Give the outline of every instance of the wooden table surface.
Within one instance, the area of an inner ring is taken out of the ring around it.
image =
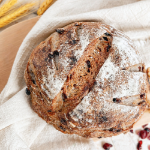
[[[1,32],[0,33],[0,92],[1,92],[7,82],[15,57],[18,50],[23,40],[28,33],[35,24],[38,21],[39,17],[34,17],[34,18],[26,20],[11,26],[7,28]]]

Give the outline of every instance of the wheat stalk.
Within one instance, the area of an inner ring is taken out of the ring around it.
[[[12,13],[7,15],[2,18],[0,18],[0,28],[5,27],[3,26],[7,25],[15,20],[21,16],[24,16],[28,11],[29,13],[29,10],[36,4],[34,3],[29,3],[27,4],[23,6],[22,6],[16,10]]]
[[[5,4],[0,7],[0,17],[1,17],[13,7],[11,6],[15,6],[13,5],[18,1],[16,0],[9,0],[9,1],[5,3]]]
[[[42,15],[48,8],[52,2],[54,0],[45,0],[40,6],[37,12],[38,15]]]

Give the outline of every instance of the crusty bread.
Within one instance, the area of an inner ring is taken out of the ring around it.
[[[47,123],[52,124],[55,128],[64,133],[73,134],[77,134],[81,136],[89,138],[98,137],[107,137],[128,132],[144,112],[146,108],[147,79],[145,71],[145,67],[138,53],[134,48],[132,41],[121,32],[107,25],[102,24],[98,22],[76,22],[59,29],[55,32],[38,46],[34,49],[29,59],[25,72],[25,78],[27,86],[31,93],[31,99],[32,107],[37,114],[44,119]]]

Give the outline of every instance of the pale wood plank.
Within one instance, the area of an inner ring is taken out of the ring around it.
[[[4,30],[0,33],[0,92],[1,92],[7,82],[8,78],[9,77],[12,66],[13,63],[17,52],[23,40],[28,33],[35,24],[38,21],[39,17],[35,17],[35,18],[30,19],[19,23],[12,26]]]

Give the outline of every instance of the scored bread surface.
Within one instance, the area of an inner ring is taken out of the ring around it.
[[[147,82],[144,64],[133,44],[131,40],[121,32],[107,25],[102,24],[98,22],[76,22],[57,30],[38,46],[34,49],[29,59],[25,72],[25,78],[27,86],[31,93],[31,99],[32,107],[37,114],[44,119],[47,123],[52,124],[55,128],[64,133],[73,134],[77,134],[81,136],[89,138],[98,137],[107,137],[128,132],[133,126],[133,125],[140,117],[146,109],[146,104]]]

